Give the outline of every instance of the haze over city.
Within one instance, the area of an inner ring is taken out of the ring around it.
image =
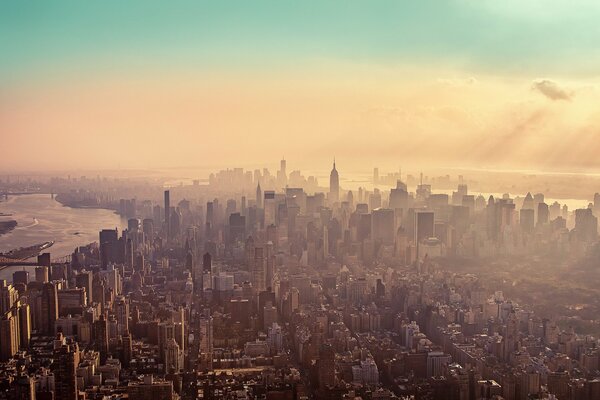
[[[0,400],[600,400],[600,111],[600,3],[591,0],[249,1],[58,1],[2,2],[0,9]]]
[[[275,2],[133,2],[4,4],[0,18],[0,34],[4,58],[0,72],[3,148],[9,148],[0,161],[0,167],[5,171],[135,168],[251,166],[276,154],[299,160],[300,168],[311,168],[314,163],[328,163],[334,153],[353,171],[368,166],[471,167],[598,173],[598,75],[599,59],[596,49],[600,31],[596,22],[600,7],[596,1],[553,2],[551,8],[542,1],[466,1],[407,3],[380,0],[367,7],[358,2],[310,2],[298,4]]]

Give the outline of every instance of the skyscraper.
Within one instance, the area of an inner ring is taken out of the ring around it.
[[[54,351],[54,363],[57,365],[54,371],[55,379],[55,399],[73,400],[77,400],[78,393],[77,386],[77,378],[76,373],[79,356],[77,343],[63,345]]]
[[[330,174],[330,181],[329,200],[331,204],[333,204],[339,201],[339,176],[336,167],[335,159],[334,158],[333,167],[333,168]]]
[[[58,317],[59,312],[58,307],[58,294],[56,284],[49,282],[43,285],[41,299],[41,324],[40,328],[41,333],[50,336],[54,334],[54,324]]]
[[[125,335],[129,333],[129,304],[127,300],[124,296],[119,296],[114,304],[114,308],[117,321],[118,325],[117,324],[118,334],[121,335]]]
[[[165,226],[166,238],[167,242],[169,241],[170,233],[170,191],[165,189],[164,194],[164,222]]]
[[[260,182],[258,182],[256,190],[256,205],[258,208],[262,208],[262,191],[261,189]]]
[[[17,334],[18,330],[16,318],[9,311],[0,318],[0,361],[4,362],[7,361],[17,353],[19,345],[18,336]]]
[[[120,249],[117,229],[103,229],[99,234],[100,249],[100,253],[101,265],[103,269],[107,268],[108,264],[119,262],[119,257]]]
[[[266,268],[265,249],[262,247],[255,247],[255,253],[254,262],[252,266],[251,273],[251,277],[252,281],[253,289],[258,293],[266,289]]]

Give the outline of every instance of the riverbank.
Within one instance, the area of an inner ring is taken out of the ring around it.
[[[69,196],[64,194],[58,194],[55,196],[55,200],[62,205],[68,207],[76,209],[96,209],[107,210],[112,211],[116,213],[116,209],[109,206],[100,204],[96,199],[81,199],[69,198]]]

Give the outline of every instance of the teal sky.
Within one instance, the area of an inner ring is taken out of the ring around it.
[[[497,167],[600,171],[600,74],[600,0],[306,0],[232,1],[142,0],[0,1],[0,140],[10,150],[0,161],[0,168],[112,168],[116,166],[143,168],[201,165],[217,166],[248,165],[283,154],[311,166],[329,163],[333,154],[358,168],[374,165],[419,165]],[[204,147],[232,152],[198,152]],[[156,147],[156,138],[170,138]],[[66,153],[75,144],[78,151]]]
[[[462,0],[376,1],[151,1],[110,1],[23,1],[3,2],[0,6],[0,49],[3,59],[0,65],[0,77],[4,83],[93,70],[180,66],[205,68],[238,69],[293,67],[301,68],[306,63],[335,61],[386,65],[436,63],[476,72],[511,74],[557,74],[563,76],[593,76],[600,66],[597,48],[600,38],[600,7],[593,1]]]

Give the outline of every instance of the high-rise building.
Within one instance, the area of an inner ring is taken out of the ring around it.
[[[30,344],[31,332],[31,317],[30,308],[29,304],[20,304],[17,309],[18,315],[19,340],[19,344],[22,349],[28,349]]]
[[[339,175],[336,166],[335,160],[334,158],[333,166],[332,170],[330,174],[329,197],[330,204],[333,204],[339,201]]]
[[[77,381],[77,367],[79,363],[79,352],[77,344],[73,343],[74,344],[64,344],[54,351],[54,362],[56,366],[54,370],[55,382],[55,388],[54,399],[77,400],[78,396]]]
[[[48,282],[49,278],[49,274],[48,267],[46,266],[39,266],[35,268],[35,281],[40,283],[44,283]]]
[[[262,192],[260,184],[260,182],[258,182],[256,190],[256,205],[258,208],[262,208],[263,207],[262,198]]]
[[[93,273],[90,271],[82,271],[76,275],[75,279],[77,288],[84,288],[86,294],[87,300],[87,304],[93,304],[93,295],[92,291],[93,281]]]
[[[540,226],[546,225],[549,221],[549,208],[547,204],[543,202],[539,203],[538,202],[537,215],[537,225]]]
[[[200,319],[200,352],[212,352],[213,348],[213,318],[210,316],[205,316]]]
[[[266,268],[265,249],[262,247],[255,247],[255,253],[254,260],[251,271],[251,281],[254,291],[258,293],[266,289]]]
[[[318,369],[318,375],[319,389],[324,390],[335,385],[335,352],[333,348],[330,344],[325,344],[319,352]]]
[[[108,356],[108,324],[104,314],[102,314],[96,322],[95,320],[93,324],[94,330],[93,334],[94,338],[95,348],[100,354],[101,361],[105,361]]]
[[[271,225],[276,223],[276,209],[275,196],[275,192],[270,190],[264,190],[264,201],[263,205],[264,209],[264,226],[267,227]]]
[[[529,233],[533,232],[535,224],[534,225],[535,220],[534,211],[533,209],[528,209],[522,208],[520,211],[520,226],[523,231],[524,232]]]
[[[125,335],[129,333],[129,304],[126,298],[120,295],[116,300],[114,304],[114,308],[117,322],[118,335]]]
[[[150,218],[144,218],[142,222],[142,230],[144,234],[144,237],[146,241],[152,241],[154,238],[154,220]]]
[[[120,249],[117,229],[105,229],[99,232],[100,255],[101,265],[103,269],[106,269],[109,264],[119,262]]]
[[[19,345],[18,328],[16,319],[11,312],[7,312],[2,316],[0,318],[0,361],[4,362],[7,361],[17,353]]]
[[[132,339],[131,334],[128,333],[122,336],[122,348],[123,354],[122,361],[124,366],[127,367],[129,366],[132,358],[133,347],[132,346]]]
[[[387,245],[394,243],[395,236],[394,211],[391,209],[376,208],[372,213],[372,217],[371,221],[372,225],[371,230],[372,237],[375,242],[380,242]]]
[[[417,245],[424,239],[434,237],[434,212],[430,211],[424,211],[420,210],[415,212],[415,230],[414,228],[415,235],[414,240]]]
[[[229,239],[230,243],[240,242],[245,240],[246,217],[241,215],[240,213],[232,213],[229,217]]]
[[[170,196],[170,191],[165,189],[164,194],[164,228],[167,242],[169,242],[170,238],[171,227],[170,220],[171,215]]]
[[[597,238],[598,223],[598,219],[593,214],[591,209],[588,208],[584,209],[575,209],[575,235],[577,239],[583,242],[591,242]]]
[[[2,315],[9,311],[14,306],[18,299],[19,295],[15,287],[11,284],[7,284],[6,280],[0,280],[0,315]]]
[[[54,326],[55,322],[58,318],[59,313],[58,300],[58,291],[55,283],[51,282],[47,282],[42,286],[41,301],[41,313],[40,318],[41,326],[39,327],[40,332],[45,335],[50,336],[54,335]]]

